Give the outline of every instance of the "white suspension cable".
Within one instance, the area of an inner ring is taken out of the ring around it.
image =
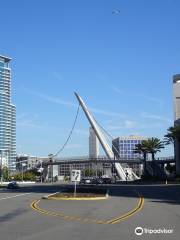
[[[67,138],[65,142],[62,146],[57,152],[55,155],[52,156],[55,157],[56,156],[63,151],[69,141],[71,137],[76,124],[79,112],[80,107],[80,103],[78,106],[78,107],[75,117],[75,119],[73,123],[72,127]]]

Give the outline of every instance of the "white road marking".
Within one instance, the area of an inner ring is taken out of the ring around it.
[[[20,194],[8,197],[1,198],[0,201],[2,200],[9,199],[17,197],[27,195],[32,193],[23,193],[25,194]]]

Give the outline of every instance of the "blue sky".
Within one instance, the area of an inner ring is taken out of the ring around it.
[[[0,54],[12,57],[12,80],[13,102],[17,107],[17,151],[33,155],[44,156],[57,151],[65,141],[73,122],[77,107],[77,101],[73,93],[75,90],[79,93],[92,111],[98,122],[114,137],[123,135],[136,134],[148,137],[157,137],[162,138],[167,128],[173,124],[172,83],[172,75],[180,72],[180,45],[179,18],[180,0],[95,0],[17,0],[15,1],[1,1],[1,17],[0,26],[1,30],[0,47]],[[81,110],[75,131],[69,144],[61,156],[88,155],[88,129],[89,125]],[[172,148],[168,147],[161,155],[172,155]],[[120,10],[120,14],[112,14],[112,10]]]

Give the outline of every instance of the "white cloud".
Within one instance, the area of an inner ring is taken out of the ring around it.
[[[23,113],[19,115],[17,115],[17,126],[22,127],[38,128],[42,128],[42,124],[40,124],[38,120],[39,118],[38,114],[31,114]]]
[[[152,119],[166,122],[171,123],[172,123],[172,119],[162,116],[158,115],[145,112],[144,111],[141,115],[142,117],[148,119]]]
[[[113,91],[119,94],[123,95],[124,93],[125,92],[115,86],[113,86],[111,87]]]
[[[141,94],[137,95],[136,96],[144,98],[146,100],[159,104],[161,107],[163,105],[163,101],[160,99],[153,97],[146,96],[144,95],[139,95]]]
[[[126,129],[133,129],[137,127],[137,123],[135,121],[129,120],[124,120],[124,121],[119,124],[120,125],[114,125],[116,124],[107,126],[108,131],[109,130],[113,130],[113,131],[117,130]]]
[[[128,98],[129,96],[134,97],[141,98],[145,100],[153,102],[161,106],[163,105],[163,101],[161,99],[151,96],[149,96],[141,94],[126,92],[126,93],[122,90],[115,86],[112,86],[111,89],[115,92],[121,95],[123,95],[123,94],[127,96]]]
[[[96,108],[90,108],[90,110],[94,113],[101,114],[107,116],[111,116],[112,117],[113,116],[123,118],[127,115],[123,114],[120,113],[107,110],[100,109]]]
[[[136,127],[136,122],[135,121],[125,120],[124,124],[125,128],[132,128]]]
[[[39,92],[28,90],[26,88],[26,92],[28,92],[28,93],[38,97],[46,101],[50,101],[49,102],[58,104],[66,106],[73,108],[76,108],[77,106],[78,105],[73,102],[67,101],[66,101],[60,98],[50,96]],[[123,118],[125,117],[125,114],[122,114],[117,112],[109,111],[110,110],[96,108],[88,107],[91,112],[107,116],[111,116],[111,117],[113,116]]]
[[[68,144],[65,149],[73,149],[82,148],[85,147],[81,144]]]
[[[66,101],[61,99],[57,97],[54,97],[44,94],[34,91],[29,91],[28,89],[28,93],[29,93],[40,98],[50,102],[66,106],[71,107],[76,107],[77,105],[69,101]]]
[[[164,122],[165,123],[160,122],[157,122],[153,123],[146,123],[140,124],[138,128],[141,129],[145,129],[160,128],[164,128],[166,123]]]
[[[27,113],[22,113],[16,116],[17,121],[18,120],[20,120],[27,116]]]
[[[74,129],[74,133],[80,135],[88,136],[89,135],[89,131],[88,130],[78,129]]]

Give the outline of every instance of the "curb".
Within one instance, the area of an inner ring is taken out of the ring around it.
[[[57,192],[47,195],[43,196],[42,199],[46,199],[59,200],[104,200],[108,199],[109,195],[109,189],[108,189],[105,195],[106,196],[100,197],[73,197],[67,198],[63,197],[59,198],[58,197],[54,197],[52,196],[61,192]]]
[[[74,201],[79,200],[80,201],[81,200],[85,201],[92,200],[90,201],[95,200],[93,201],[98,200],[106,200],[107,199],[106,195],[105,197],[90,197],[82,198],[84,197],[79,198],[77,197],[73,198],[75,197],[70,198],[66,198],[62,197],[62,198],[53,197],[47,198],[51,200],[51,199],[54,200],[60,200],[58,201],[64,200],[71,201],[76,200]]]
[[[49,199],[49,197],[54,195],[55,194],[59,193],[61,192],[57,192],[47,195],[43,196],[42,199]]]

